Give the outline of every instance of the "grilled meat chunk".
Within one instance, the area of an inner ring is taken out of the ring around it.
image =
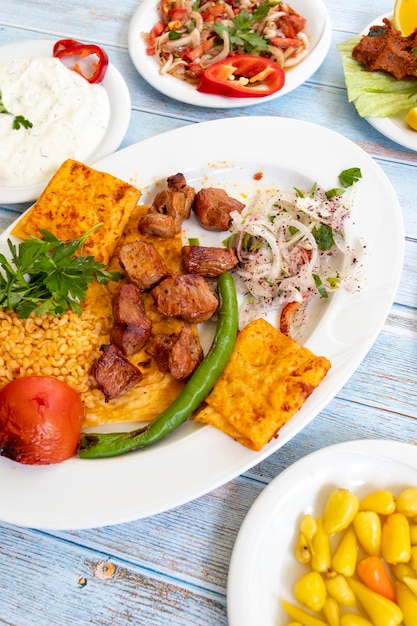
[[[185,274],[164,279],[161,283],[154,288],[151,292],[155,302],[158,312],[165,316],[178,317],[189,323],[200,323],[210,319],[216,310],[218,305],[218,300],[202,276],[190,274]]]
[[[170,275],[170,273],[163,259],[152,244],[142,241],[133,241],[122,245],[118,252],[119,261],[122,267],[125,271],[130,282],[138,286],[141,291],[148,289],[157,284],[162,279]]]
[[[195,197],[194,210],[199,221],[202,227],[211,231],[226,231],[230,226],[231,222],[230,213],[233,211],[241,212],[245,205],[241,202],[231,197],[222,189],[212,187],[199,190]]]
[[[137,286],[132,283],[127,283],[122,286],[113,304],[113,314],[115,323],[110,332],[110,340],[124,355],[129,356],[133,355],[141,349],[149,338],[152,328],[152,320],[146,315],[141,292]]]
[[[184,380],[189,378],[204,358],[203,350],[198,337],[194,335],[189,324],[185,323],[182,328],[179,334],[159,334],[154,336],[147,352],[154,357],[160,371],[164,372],[168,372],[175,378],[179,380]]]
[[[182,246],[182,260],[187,273],[194,274],[198,274],[209,277],[216,277],[225,272],[231,269],[236,265],[238,261],[232,249],[228,248],[208,247],[193,245]]]
[[[142,380],[143,376],[139,369],[127,360],[113,344],[109,344],[100,346],[103,353],[99,359],[93,364],[91,372],[95,379],[98,387],[103,393],[107,402],[121,395],[126,392],[136,384]]]
[[[362,37],[358,44],[352,49],[352,57],[358,61],[363,63],[368,71],[382,70],[394,76],[397,80],[406,79],[417,80],[417,57],[414,51],[417,49],[417,28],[412,34],[407,37],[402,36],[400,32],[394,29],[390,19],[384,18],[383,25],[372,26],[367,35]]]
[[[147,214],[139,220],[138,228],[141,233],[147,233],[168,238],[173,237],[180,232],[183,221],[189,218],[194,201],[195,195],[195,191],[193,187],[187,185],[185,177],[180,173],[172,176],[167,179],[167,189],[156,194],[151,207]]]

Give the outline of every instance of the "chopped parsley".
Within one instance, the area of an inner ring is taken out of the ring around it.
[[[325,288],[319,275],[314,273],[312,274],[315,284],[315,285],[319,293],[322,298],[328,298],[328,294]]]
[[[339,181],[343,188],[334,188],[326,191],[326,197],[329,199],[337,195],[342,195],[345,191],[346,188],[351,186],[361,178],[362,178],[362,174],[360,168],[354,167],[349,169],[343,170],[339,175]]]
[[[13,116],[12,127],[13,129],[18,130],[22,127],[26,129],[34,127],[31,121],[21,115],[15,115],[6,109],[2,100],[2,95],[0,89],[0,114],[5,114]]]
[[[361,178],[362,178],[362,174],[360,168],[354,167],[349,169],[343,170],[339,175],[339,181],[341,185],[345,188],[351,186]]]
[[[319,227],[313,226],[312,233],[319,249],[323,251],[331,249],[335,244],[331,227],[325,224],[321,223]]]

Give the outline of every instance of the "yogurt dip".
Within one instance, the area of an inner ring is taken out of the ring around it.
[[[91,84],[76,72],[67,68],[59,59],[52,57],[38,57],[40,58],[12,59],[0,63],[0,88],[2,104],[11,114],[0,114],[0,187],[17,187],[42,183],[48,180],[68,157],[82,161],[90,155],[103,139],[110,120],[110,102],[105,88],[99,84]],[[32,128],[13,129],[13,118],[20,115],[32,122]]]

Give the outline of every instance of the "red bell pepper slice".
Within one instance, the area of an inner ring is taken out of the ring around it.
[[[216,62],[206,68],[197,87],[200,92],[231,97],[247,98],[254,97],[265,97],[278,91],[285,85],[285,72],[279,65],[267,58],[248,54],[227,57],[224,61]]]
[[[60,59],[70,69],[78,73],[90,83],[98,83],[102,81],[104,77],[109,63],[107,53],[97,45],[91,44],[85,44],[72,39],[63,39],[56,42],[53,48],[53,56]]]

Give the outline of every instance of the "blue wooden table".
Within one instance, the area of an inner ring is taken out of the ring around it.
[[[417,357],[417,154],[387,139],[357,115],[353,106],[348,104],[337,43],[359,32],[372,20],[393,7],[389,0],[349,1],[325,0],[332,23],[332,40],[329,53],[319,70],[303,85],[284,97],[254,107],[228,110],[227,116],[260,115],[278,115],[319,123],[342,134],[355,142],[377,161],[394,187],[402,209],[405,226],[405,261],[400,284],[388,317],[375,343],[353,376],[321,413],[289,443],[249,471],[195,501],[152,517],[116,526],[78,531],[39,531],[0,523],[0,623],[12,626],[83,626],[90,624],[107,626],[138,625],[218,626],[227,624],[226,589],[229,563],[236,535],[251,505],[269,482],[287,467],[308,453],[328,445],[349,440],[378,438],[417,443],[416,401]],[[48,0],[3,0],[0,4],[0,45],[24,40],[72,38],[97,42],[108,50],[111,61],[125,77],[131,94],[132,112],[130,124],[121,148],[164,131],[224,116],[221,111],[185,105],[161,95],[143,81],[131,63],[127,47],[128,24],[139,3],[135,0],[114,1],[74,0],[58,3]],[[0,209],[0,228],[6,228],[27,205],[14,205]]]

